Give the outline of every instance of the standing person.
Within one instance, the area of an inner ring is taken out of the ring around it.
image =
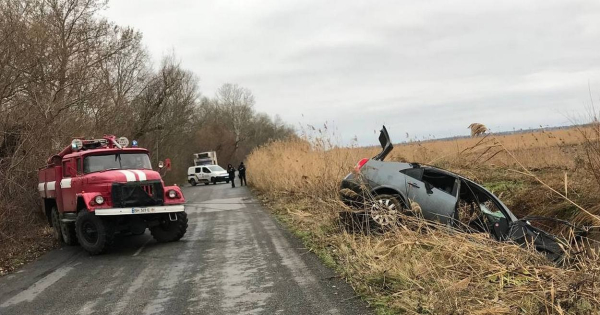
[[[247,185],[246,176],[246,168],[243,162],[241,162],[238,168],[239,178],[240,178],[241,186]]]
[[[229,175],[229,178],[231,182],[232,186],[232,188],[235,188],[235,171],[236,171],[232,164],[228,164],[228,168],[227,171]]]

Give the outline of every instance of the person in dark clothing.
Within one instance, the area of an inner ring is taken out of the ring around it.
[[[247,185],[246,176],[246,168],[243,162],[241,162],[238,168],[239,178],[240,178],[241,186]]]
[[[235,169],[232,165],[233,164],[228,164],[227,173],[228,171],[230,182],[231,180],[232,188],[235,188],[235,174],[236,170]]]

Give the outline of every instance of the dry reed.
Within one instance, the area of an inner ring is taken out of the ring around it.
[[[595,314],[600,312],[600,265],[597,260],[599,254],[592,250],[584,257],[570,265],[562,267],[553,265],[540,254],[513,244],[497,242],[482,234],[469,234],[434,226],[412,218],[404,218],[400,227],[381,234],[349,233],[344,223],[339,220],[340,214],[348,210],[337,198],[340,181],[361,158],[373,156],[378,150],[366,148],[338,148],[324,137],[315,136],[309,141],[302,140],[276,141],[253,152],[248,159],[251,184],[271,208],[288,220],[293,229],[309,235],[308,246],[316,252],[333,259],[339,272],[372,304],[394,312],[413,314]],[[501,157],[495,145],[489,149],[476,145],[480,138],[446,142],[441,150],[434,149],[439,143],[414,143],[397,146],[393,159],[402,160],[420,150],[432,159],[445,156],[437,162],[455,169],[464,168],[468,161],[478,160],[482,167],[495,167],[500,159],[504,160],[507,169],[516,164],[505,156]],[[506,147],[513,148],[517,159],[523,150],[544,150],[543,146],[525,144],[522,146],[515,141],[504,143]],[[550,147],[551,152],[562,152],[555,147]]]

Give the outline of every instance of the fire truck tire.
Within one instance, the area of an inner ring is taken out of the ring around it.
[[[61,222],[60,224],[61,226],[61,230],[62,238],[65,244],[72,246],[77,244],[78,243],[76,234],[75,229],[75,225],[76,224],[72,223]]]
[[[163,217],[159,225],[150,228],[151,233],[155,240],[159,242],[168,242],[177,241],[182,238],[185,234],[188,226],[188,221],[186,212],[177,212],[177,219],[174,221],[170,221],[168,214]]]
[[[102,254],[112,243],[114,238],[114,230],[113,225],[92,213],[85,210],[79,212],[76,220],[75,227],[77,239],[82,247],[92,255]]]
[[[53,206],[51,210],[51,221],[53,229],[53,236],[57,241],[62,242],[63,240],[61,229],[59,213],[56,206]]]

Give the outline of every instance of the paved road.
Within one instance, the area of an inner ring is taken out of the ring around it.
[[[0,278],[0,315],[20,314],[287,314],[370,314],[365,304],[354,296],[353,290],[319,262],[316,256],[306,250],[301,243],[286,231],[262,208],[245,187],[231,188],[227,185],[185,187],[184,193],[188,201],[187,207],[189,226],[186,236],[177,243],[157,244],[149,234],[121,238],[117,246],[108,254],[91,257],[79,247],[65,247],[53,251],[16,273]]]

